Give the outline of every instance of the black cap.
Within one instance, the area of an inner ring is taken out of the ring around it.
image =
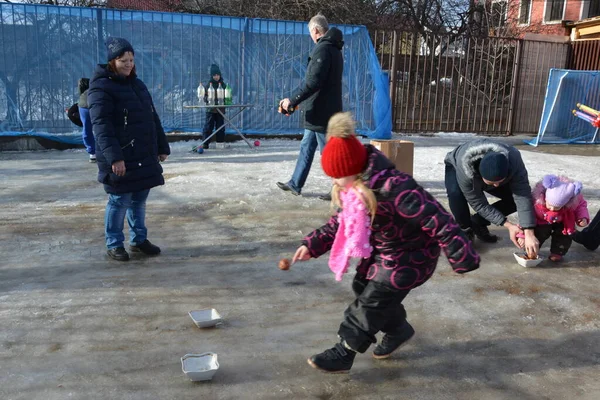
[[[505,155],[497,152],[488,152],[482,159],[479,166],[479,171],[483,179],[494,182],[500,181],[506,178],[508,174],[509,170],[508,160]]]
[[[127,40],[123,38],[113,37],[108,37],[105,43],[107,47],[107,57],[108,61],[112,60],[119,57],[128,51],[134,53],[133,47]]]

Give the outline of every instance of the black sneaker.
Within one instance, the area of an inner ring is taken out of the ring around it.
[[[161,251],[161,250],[158,246],[154,245],[148,240],[146,239],[145,241],[140,244],[134,245],[130,245],[130,250],[133,252],[139,252],[143,253],[147,255],[158,255]]]
[[[204,143],[202,146],[202,147],[204,150],[209,149],[209,143]]]
[[[108,256],[115,260],[120,261],[128,261],[129,259],[129,255],[126,250],[122,247],[116,247],[118,248],[109,249],[107,252]]]
[[[289,191],[293,194],[297,196],[298,196],[302,193],[298,191],[297,191],[291,187],[287,184],[280,182],[276,182],[277,186],[284,191]]]
[[[332,197],[330,193],[327,194],[318,196],[319,199],[325,201],[332,201]]]
[[[472,229],[475,236],[480,240],[486,243],[496,243],[498,240],[498,236],[491,234],[488,228],[489,227],[473,224]]]
[[[307,360],[309,365],[310,365],[314,368],[330,373],[348,373],[352,367],[356,352],[347,348],[340,343],[337,343],[334,347],[319,354],[314,355]]]
[[[415,332],[413,327],[407,322],[405,322],[401,330],[397,335],[389,334],[384,335],[381,343],[376,346],[373,352],[373,357],[377,359],[385,359],[390,357],[391,353],[398,349],[400,347],[405,344],[414,336]]]

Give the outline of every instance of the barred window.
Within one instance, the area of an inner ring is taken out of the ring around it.
[[[507,0],[493,0],[491,9],[492,25],[494,28],[501,27],[506,25],[507,13]]]
[[[546,5],[545,22],[557,21],[561,21],[563,17],[563,13],[565,4],[565,0],[547,0]]]
[[[532,0],[521,0],[520,10],[519,17],[519,23],[522,24],[529,24],[529,17],[530,13],[531,3]]]
[[[596,0],[589,0],[588,10],[587,15],[584,16],[584,18],[590,18],[598,16],[600,16],[600,1]]]

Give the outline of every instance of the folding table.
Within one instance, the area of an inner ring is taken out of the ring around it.
[[[222,129],[225,129],[226,126],[229,126],[236,131],[239,136],[247,143],[250,148],[256,148],[242,133],[233,123],[232,121],[244,111],[248,108],[253,107],[253,104],[228,105],[218,105],[202,105],[184,106],[184,108],[189,109],[212,109],[216,108],[218,113],[222,115],[224,120],[224,124],[213,132],[210,136],[205,139],[198,145],[193,148],[193,151],[197,150],[197,148],[202,146],[206,142],[207,142]],[[221,109],[236,109],[237,112],[228,118],[226,114]]]

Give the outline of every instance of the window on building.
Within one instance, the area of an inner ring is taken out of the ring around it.
[[[548,22],[555,21],[561,21],[563,17],[563,13],[566,0],[546,0],[546,9],[544,21]]]
[[[492,2],[491,15],[491,19],[492,27],[496,28],[497,27],[502,27],[506,25],[507,13],[507,0],[493,0]]]
[[[584,8],[587,4],[587,12],[584,12],[583,17],[584,18],[590,18],[598,16],[600,16],[600,1],[596,0],[590,0],[584,3]]]
[[[519,18],[519,23],[522,24],[529,24],[529,20],[531,4],[532,0],[521,0]]]

